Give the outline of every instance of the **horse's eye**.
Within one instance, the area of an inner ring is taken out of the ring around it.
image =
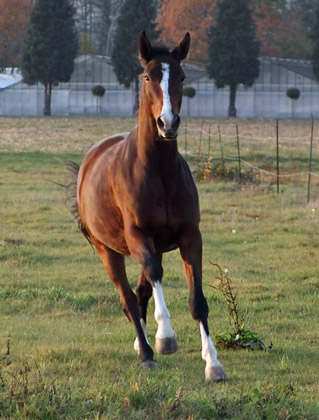
[[[146,81],[150,81],[150,80],[149,76],[145,75],[144,74],[144,78]]]
[[[182,83],[185,79],[185,76],[182,76],[181,79]]]

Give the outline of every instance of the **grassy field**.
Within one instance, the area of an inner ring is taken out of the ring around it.
[[[60,159],[72,159],[79,162],[90,145],[108,135],[129,130],[135,125],[132,119],[73,118],[13,119],[1,118],[0,126],[0,418],[25,419],[248,419],[319,419],[319,329],[319,215],[318,186],[314,185],[312,202],[306,206],[306,186],[301,182],[282,184],[280,196],[269,182],[239,186],[233,182],[199,182],[204,244],[204,290],[210,306],[209,322],[213,335],[230,330],[226,305],[221,294],[211,288],[218,273],[209,261],[215,262],[228,269],[237,291],[242,313],[248,311],[247,325],[261,336],[269,349],[263,352],[220,350],[219,355],[229,377],[227,383],[205,384],[204,363],[201,359],[199,330],[188,312],[187,291],[178,252],[173,252],[164,256],[164,290],[173,325],[178,337],[180,350],[172,356],[155,356],[161,367],[158,371],[143,372],[133,349],[134,332],[120,309],[115,289],[108,279],[96,254],[80,234],[65,206],[63,190],[56,183],[65,183],[66,177]],[[273,145],[259,139],[274,136],[274,121],[254,120],[238,120],[243,138],[243,158],[270,167]],[[281,127],[283,138],[304,137],[304,142],[285,140],[286,160],[282,162],[287,172],[307,166],[309,121],[283,121]],[[195,168],[198,149],[198,136],[195,131],[188,138],[188,158]],[[234,120],[213,120],[211,129],[216,131],[217,123],[221,124],[223,133],[233,133]],[[139,267],[127,259],[127,272],[135,288]],[[154,307],[151,300],[148,326],[150,341],[154,342],[156,327],[152,314]],[[188,121],[188,127],[197,130],[202,122],[194,119]],[[218,144],[215,140],[211,152],[217,156]],[[184,137],[181,135],[181,151],[184,152]],[[319,171],[317,152],[314,170]]]

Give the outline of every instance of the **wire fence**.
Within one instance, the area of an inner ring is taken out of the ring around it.
[[[315,186],[315,195],[318,199],[319,173],[319,135],[315,136],[314,118],[303,123],[303,131],[309,131],[302,136],[297,135],[293,136],[281,134],[281,120],[272,121],[273,136],[263,136],[251,134],[241,134],[241,128],[240,124],[222,125],[217,122],[204,121],[191,123],[186,121],[183,130],[182,151],[191,164],[195,175],[202,179],[208,179],[215,176],[226,179],[232,178],[237,180],[239,184],[250,182],[266,182],[276,185],[276,190],[279,195],[281,185],[291,182],[306,185],[308,203],[313,199]],[[300,127],[296,126],[296,132],[300,131]],[[227,132],[223,132],[226,127]]]

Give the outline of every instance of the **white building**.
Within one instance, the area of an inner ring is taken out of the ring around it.
[[[308,117],[312,114],[319,118],[319,86],[313,73],[311,63],[306,61],[283,59],[268,57],[261,57],[260,75],[253,87],[247,88],[239,85],[236,103],[238,117]],[[134,88],[126,89],[118,83],[111,64],[107,57],[86,55],[76,58],[74,72],[69,83],[63,83],[53,89],[52,100],[52,115],[92,115],[127,116],[132,115],[134,100]],[[196,90],[196,95],[193,99],[183,98],[182,115],[186,115],[202,117],[211,116],[227,116],[227,112],[229,100],[229,88],[216,89],[214,81],[208,78],[205,68],[191,64],[184,64],[186,76],[185,84],[193,86]],[[21,74],[13,75],[1,75],[4,81],[0,85],[0,115],[42,115],[44,98],[44,94],[42,85],[28,86],[21,81]],[[98,83],[107,88],[103,98],[98,99],[92,95],[91,88]],[[300,90],[300,97],[297,101],[289,99],[286,94],[287,88],[296,87]]]

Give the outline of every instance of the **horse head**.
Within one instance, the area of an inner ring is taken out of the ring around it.
[[[142,98],[147,101],[149,113],[154,121],[160,138],[166,140],[176,139],[180,122],[179,114],[182,101],[182,93],[183,81],[185,78],[180,62],[187,57],[190,45],[190,35],[188,32],[177,47],[170,51],[167,48],[153,47],[147,38],[144,31],[139,36],[138,44],[140,60],[144,70],[143,76],[144,78],[142,90]]]

